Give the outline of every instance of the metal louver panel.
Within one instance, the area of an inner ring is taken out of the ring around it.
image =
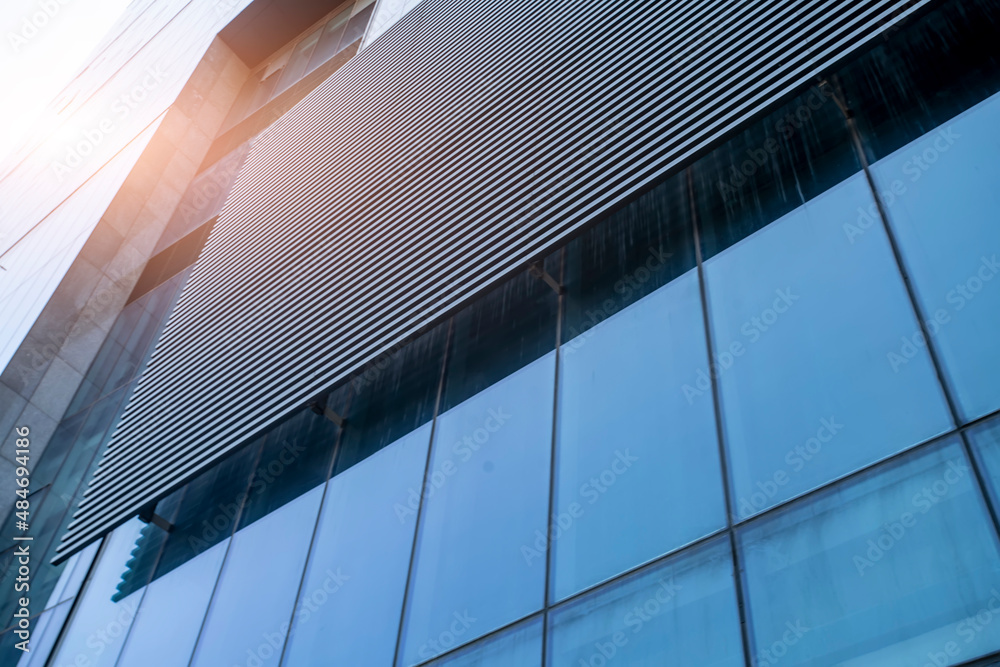
[[[911,0],[601,0],[585,3],[556,3],[521,0],[426,0],[273,126],[257,142],[205,248],[58,552],[60,560],[218,461],[242,443],[408,336],[546,252],[626,199],[650,186],[695,154],[928,3]]]

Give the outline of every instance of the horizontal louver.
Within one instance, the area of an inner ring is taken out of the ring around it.
[[[930,0],[670,1],[608,0],[584,3],[478,0],[426,0],[268,130],[256,143],[60,548],[62,559],[227,455],[234,448],[419,329],[501,280],[676,168],[697,153],[925,5]]]

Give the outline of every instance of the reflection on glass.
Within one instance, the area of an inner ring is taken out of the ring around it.
[[[423,662],[538,610],[543,604],[545,560],[529,562],[524,553],[547,528],[554,377],[554,352],[540,359],[438,417],[407,611],[402,654],[405,666]]]
[[[831,85],[824,84],[814,87],[745,129],[692,165],[691,171],[704,259],[708,259],[830,189],[861,169],[843,116],[835,100],[835,90]]]
[[[425,424],[430,422],[434,415],[435,403],[441,379],[448,325],[441,325],[399,349],[390,350],[353,376],[343,389],[334,393],[334,397],[350,392],[349,406],[346,416],[348,425],[344,432],[335,463],[334,475],[338,474]]]
[[[970,430],[967,434],[977,458],[985,474],[987,486],[996,507],[1000,502],[1000,418],[994,418]]]
[[[1000,408],[1000,350],[995,341],[1000,324],[1000,191],[996,187],[1000,174],[997,158],[1000,152],[1000,95],[996,95],[963,115],[892,154],[872,167],[908,270],[924,312],[933,343],[940,354],[944,370],[963,416],[967,422]],[[918,332],[900,341],[891,362],[896,367],[908,366],[914,350],[921,350],[928,344]],[[856,245],[865,243],[864,229],[856,230]]]
[[[306,72],[310,58],[321,36],[321,31],[317,29],[300,41],[295,47],[283,72],[274,92],[274,97],[286,90],[299,81]]]
[[[118,602],[113,602],[112,597],[143,524],[136,518],[117,529],[106,538],[94,569],[81,596],[77,601],[72,619],[65,629],[53,661],[55,665],[72,665],[85,664],[95,667],[111,667],[115,664],[130,627],[135,618],[143,593],[142,589]]]
[[[845,91],[849,107],[854,111],[871,163],[879,160],[1000,91],[1000,56],[996,48],[996,0],[963,0],[962,2],[938,3],[935,10],[921,17],[906,19],[904,30],[890,30],[883,34],[887,38],[864,56],[846,66],[837,77]]]
[[[33,621],[29,646],[30,650],[26,653],[20,654],[21,658],[17,662],[17,667],[45,667],[48,659],[51,654],[59,635],[60,631],[68,616],[72,606],[71,602],[65,602],[57,607],[44,612]],[[0,664],[13,664],[4,661],[3,649],[0,647]]]
[[[454,325],[441,412],[447,411],[555,349],[558,308],[558,298],[555,291],[540,277],[524,272],[509,280],[498,288],[480,297],[453,318]],[[557,280],[560,275],[561,252],[545,260],[544,267],[550,276]]]
[[[701,667],[739,666],[744,664],[739,621],[728,540],[721,539],[669,559],[599,589],[552,612],[549,621],[548,664],[554,667],[571,667],[618,664],[634,667],[661,667],[665,665],[697,665]]]
[[[150,544],[160,554],[152,556],[156,563],[155,578],[159,578],[225,540],[234,532],[236,519],[249,492],[249,482],[260,451],[260,443],[252,443],[202,474],[187,485],[164,500],[157,507],[157,511],[163,515],[162,505],[176,505],[176,511],[169,515],[174,528],[166,536],[164,545]],[[145,555],[140,551],[137,557]]]
[[[123,650],[121,660],[121,665],[155,665],[159,667],[183,667],[188,664],[228,545],[227,541],[217,545],[148,586],[136,619]]]
[[[277,666],[289,626],[322,494],[320,486],[234,535],[191,665],[195,667],[246,664],[251,661],[260,667]]]
[[[311,72],[334,56],[338,51],[339,42],[350,17],[351,8],[347,7],[327,22],[323,29],[319,40],[309,60],[307,71]]]
[[[906,364],[894,366],[889,359],[902,339],[920,331],[883,228],[872,223],[861,238],[851,238],[848,229],[860,214],[875,210],[864,176],[858,175],[708,261],[705,267],[717,362],[711,372],[718,378],[738,516],[743,518],[943,432],[952,425],[927,349],[915,349]],[[691,376],[685,390],[696,401],[710,398],[707,371]]]
[[[959,444],[952,442],[892,462],[755,523],[739,533],[755,655],[760,662],[779,656],[789,664],[954,665],[1000,648],[1000,623],[973,630],[967,619],[988,608],[1000,608],[1000,547],[972,472]]]
[[[304,409],[267,433],[240,518],[239,527],[247,526],[326,481],[338,435],[339,429],[332,422],[308,409]]]
[[[302,589],[299,613],[293,626],[283,667],[310,667],[317,664],[392,666],[416,520],[416,511],[430,437],[430,425],[425,425],[333,479],[329,483],[313,550]]]
[[[726,526],[725,511],[713,404],[710,397],[689,401],[681,387],[708,364],[697,274],[694,270],[562,346],[553,553],[553,593],[557,600]],[[544,551],[537,551],[537,558],[544,563]]]
[[[511,666],[524,667],[541,667],[543,623],[541,617],[537,617],[510,629],[429,663],[427,667],[507,667]]]

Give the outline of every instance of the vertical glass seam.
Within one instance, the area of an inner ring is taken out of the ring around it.
[[[245,501],[240,506],[233,519],[233,525],[219,569],[204,613],[199,628],[188,662],[188,667],[192,666],[200,644],[208,617],[215,601],[219,583],[226,568],[229,553],[233,542],[232,538],[236,531],[243,512]],[[264,443],[262,438],[253,466],[247,477],[247,482],[244,493],[244,498],[248,498],[255,473],[263,453]]]
[[[343,434],[347,423],[337,429],[336,441],[331,452],[320,497],[316,518],[300,576],[300,580],[292,606],[289,614],[288,629],[284,636],[278,662],[279,667],[284,661],[292,631],[294,627],[296,612],[302,593],[312,557],[317,535],[319,531],[325,507],[325,499],[343,438]],[[354,394],[353,389],[348,394],[348,410]],[[329,393],[325,400],[330,401]]]
[[[142,609],[142,603],[149,586],[153,581],[160,561],[167,545],[167,540],[164,540],[160,545],[158,552],[150,573],[150,578],[141,588],[142,594],[133,614],[133,618],[123,638],[120,650],[115,662],[115,667],[119,667],[123,655],[127,649],[131,633],[134,629],[135,625],[135,621]],[[181,499],[178,505],[178,511],[188,491],[188,487],[184,487],[181,493]]]
[[[835,89],[834,99],[843,115],[857,156],[862,166],[866,181],[876,206],[880,221],[889,243],[897,269],[901,275],[908,298],[920,331],[926,342],[926,348],[953,423],[952,432],[959,431],[963,450],[969,462],[990,516],[996,536],[1000,539],[1000,520],[995,506],[988,492],[983,473],[969,445],[963,426],[964,421],[950,387],[936,347],[936,342],[927,327],[925,314],[918,299],[892,226],[889,222],[889,214],[870,169],[870,164],[864,148],[863,137],[857,124],[855,112],[848,106],[839,77],[833,77]]]
[[[441,369],[431,424],[425,461],[425,468],[423,473],[416,512],[414,530],[406,578],[404,586],[397,636],[392,666],[399,664],[407,609],[417,547],[424,503],[424,496],[431,465],[436,427],[444,392],[453,337],[455,320],[453,315],[449,320],[448,330],[444,352],[441,363]]]
[[[709,298],[700,239],[700,232],[697,207],[695,201],[693,171],[689,165],[685,170],[697,269],[698,280],[710,381],[711,385],[720,471],[726,510],[726,527],[731,553],[735,593],[740,626],[740,632],[745,667],[752,667],[749,634],[749,624],[745,601],[741,568],[732,519],[736,516],[733,502],[733,492],[729,471],[728,450],[725,440],[720,391],[716,375],[712,370],[715,366],[714,344],[709,307]]]
[[[559,286],[555,342],[553,399],[551,433],[548,510],[547,515],[546,551],[543,602],[542,612],[541,667],[547,667],[548,659],[549,608],[552,604],[551,593],[551,583],[553,564],[553,516],[555,512],[555,493],[557,454],[561,360],[562,331],[566,305],[566,262],[567,246],[564,245],[560,251]]]

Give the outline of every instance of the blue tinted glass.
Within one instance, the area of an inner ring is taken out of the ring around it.
[[[897,460],[750,525],[738,537],[746,580],[747,601],[754,652],[759,664],[786,664],[954,665],[1000,648],[1000,623],[987,624],[974,618],[982,612],[989,618],[1000,609],[1000,548],[981,495],[959,444],[944,444]]]
[[[44,612],[33,620],[32,631],[29,645],[30,651],[21,655],[21,659],[16,662],[17,667],[44,667],[54,647],[60,631],[68,616],[72,605],[69,601],[59,606]],[[14,664],[13,661],[5,662],[4,656],[0,652],[0,664]]]
[[[941,357],[947,379],[965,420],[972,420],[1000,408],[1000,349],[995,342],[1000,324],[1000,191],[996,186],[1000,175],[1000,95],[996,95],[973,109],[877,163],[873,169],[906,264],[926,317],[928,330]],[[927,344],[918,332],[912,332],[894,345],[893,365],[903,374],[915,349],[921,352]],[[859,237],[857,246],[866,240]]]
[[[111,667],[115,664],[127,633],[135,617],[143,594],[142,589],[117,602],[111,600],[143,524],[136,518],[117,529],[108,537],[100,553],[96,564],[61,639],[53,661],[56,666],[86,664],[92,667]]]
[[[78,594],[91,565],[96,555],[100,542],[95,542],[66,561],[65,567],[46,604],[45,608],[51,608],[64,601],[70,600]]]
[[[390,445],[330,481],[300,602],[283,665],[306,667],[317,664],[392,666],[415,526],[415,510],[423,477],[430,436],[430,425],[425,425],[400,441]]]
[[[887,355],[898,348],[900,339],[920,330],[882,227],[869,216],[878,214],[864,177],[859,174],[705,263],[717,364],[713,371],[718,378],[738,515],[742,518],[949,429],[951,420],[926,349],[915,350],[909,362],[896,369]],[[695,400],[711,400],[707,368],[692,376],[683,390]],[[861,236],[852,235],[853,224],[871,220]]]
[[[553,667],[598,667],[618,664],[633,667],[661,667],[665,665],[733,666],[744,665],[732,564],[727,540],[721,539],[659,563],[602,588],[550,613],[549,664]]]
[[[995,418],[970,430],[968,436],[985,474],[987,484],[995,504],[1000,502],[1000,419]]]
[[[190,660],[228,544],[226,540],[149,585],[122,653],[121,665],[156,665],[160,667],[185,667]]]
[[[322,490],[320,486],[234,535],[197,647],[192,666],[207,667],[253,664],[261,667],[277,665],[288,629],[319,507]]]
[[[304,409],[290,419],[269,431],[264,438],[264,442],[239,520],[239,528],[250,524],[310,490],[326,482],[339,430],[332,422],[308,409]]]
[[[658,556],[726,525],[713,404],[710,397],[689,401],[679,388],[708,363],[697,273],[692,271],[562,346],[555,512],[552,547],[554,556],[553,587],[557,600]],[[534,567],[544,567],[544,535],[533,554],[526,555]]]
[[[547,522],[554,380],[554,353],[550,353],[440,416],[438,421],[409,599],[402,655],[407,666],[421,662],[536,611],[543,603],[545,563],[527,564],[521,552],[534,542],[537,529],[545,533]]]
[[[542,662],[542,644],[543,624],[540,616],[492,637],[480,641],[468,647],[429,663],[429,667],[507,667],[516,665],[518,667],[540,667]]]

